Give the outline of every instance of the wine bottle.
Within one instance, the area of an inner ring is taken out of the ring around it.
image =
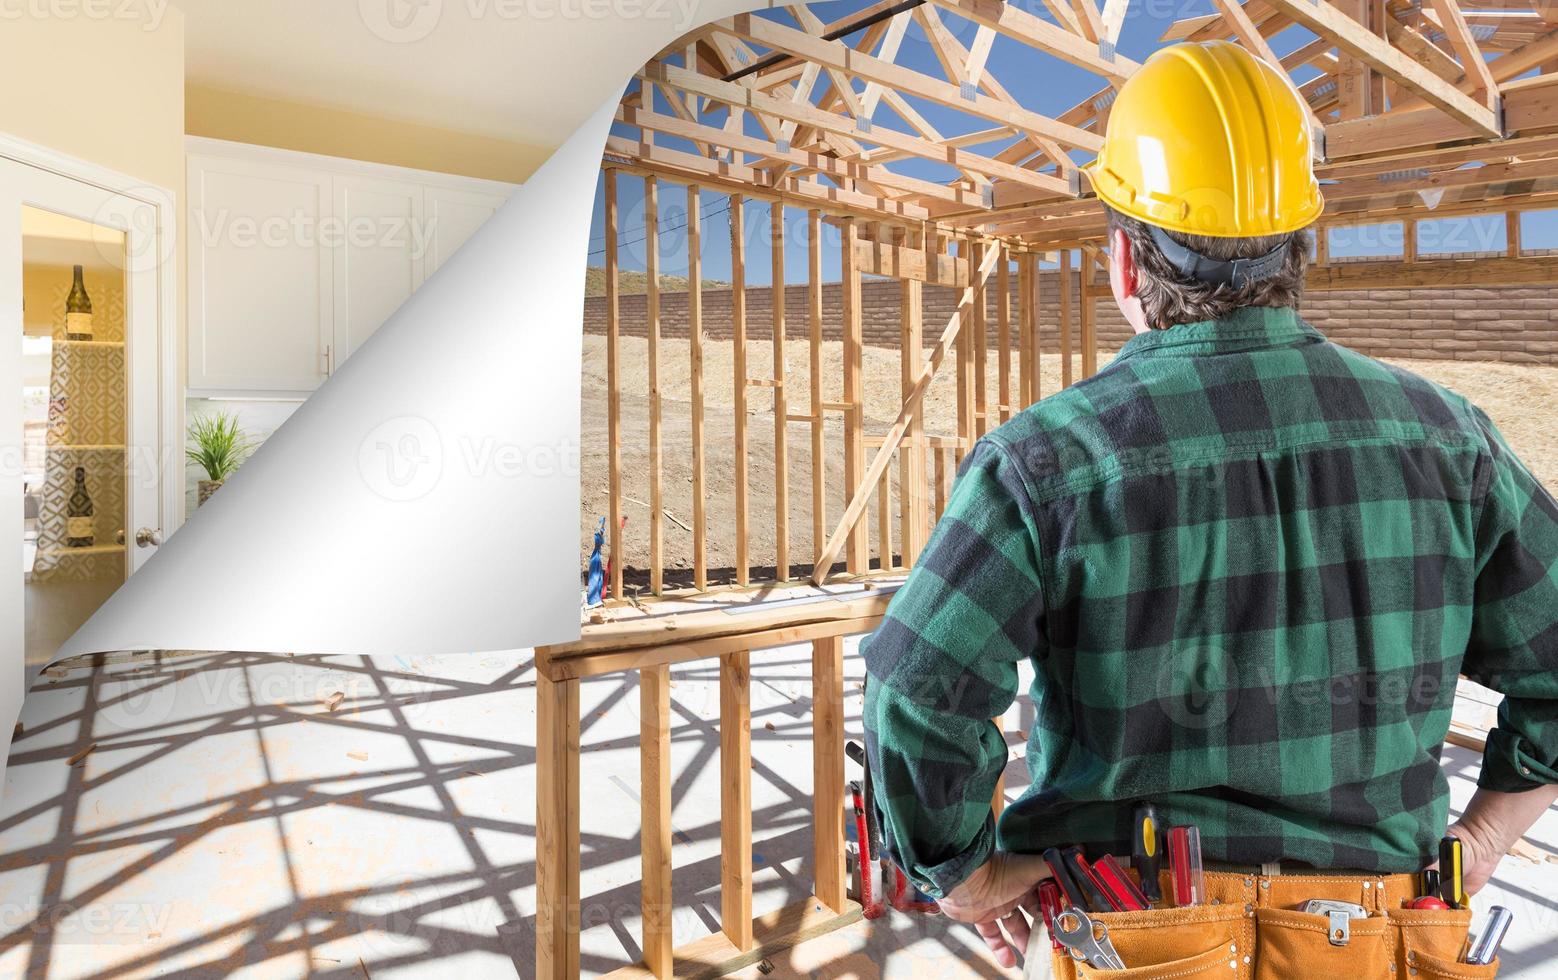
[[[89,341],[93,339],[93,318],[91,301],[84,286],[82,265],[75,265],[73,271],[73,283],[66,302],[66,339],[74,341]]]
[[[88,548],[94,545],[94,507],[85,482],[85,468],[77,467],[74,475],[75,485],[67,505],[67,513],[66,546],[72,548]]]

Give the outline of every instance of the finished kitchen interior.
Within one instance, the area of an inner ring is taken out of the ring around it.
[[[28,24],[24,29],[100,51],[104,57],[73,86],[94,96],[83,105],[64,90],[0,112],[0,200],[16,236],[0,256],[15,255],[21,309],[19,391],[6,412],[20,411],[23,580],[18,610],[29,682],[65,641],[162,542],[213,496],[253,451],[494,213],[544,155],[534,146],[395,118],[392,106],[288,104],[246,79],[209,74],[242,38],[205,4],[193,4],[212,25],[186,39],[176,9],[153,31],[130,30],[114,23]],[[29,56],[24,43],[5,63],[21,75]],[[464,123],[452,107],[444,114],[451,128]]]

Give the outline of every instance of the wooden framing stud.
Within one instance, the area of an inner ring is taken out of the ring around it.
[[[785,265],[785,210],[782,202],[771,202],[771,265],[774,446],[775,473],[774,484],[775,505],[776,577],[779,582],[790,578],[789,533],[789,465],[787,431],[788,404],[786,386],[786,298]]]
[[[815,893],[820,901],[833,911],[843,911],[847,901],[843,847],[844,835],[844,688],[843,637],[831,636],[813,641],[812,662],[813,701],[813,764],[814,772],[813,815]]]
[[[662,494],[662,444],[660,375],[659,371],[660,309],[658,205],[658,182],[652,175],[644,180],[646,293],[646,325],[647,335],[649,476],[650,516],[650,592],[656,596],[663,592],[664,546],[664,508]]]
[[[735,540],[735,572],[737,585],[750,584],[747,407],[745,232],[743,197],[737,193],[729,196],[731,287],[732,346],[734,379],[733,386]]]
[[[537,675],[536,900],[536,975],[543,980],[574,980],[580,973],[580,844],[579,827],[580,683],[577,679],[554,681],[539,670]]]
[[[1060,299],[1058,311],[1058,347],[1061,364],[1061,385],[1068,388],[1073,382],[1072,308],[1075,283],[1071,266],[1071,249],[1061,249],[1059,257],[1059,269]]]
[[[750,651],[742,650],[720,656],[721,865],[722,931],[736,949],[747,950],[753,947],[750,663]]]
[[[917,413],[912,421],[908,436],[899,454],[900,530],[904,567],[914,567],[928,537],[926,450],[923,416]],[[901,285],[901,397],[908,398],[924,363],[922,284],[914,280],[902,280]]]
[[[619,272],[617,171],[608,168],[604,173],[605,295],[607,327],[606,350],[608,395],[608,512],[611,572],[609,591],[611,598],[623,597],[623,571],[626,561],[623,545],[622,523],[621,422],[621,394]]]
[[[708,588],[704,423],[704,366],[701,275],[701,203],[699,186],[691,183],[687,188],[688,311],[691,417],[691,456],[693,491],[693,556],[695,588],[702,592]]]
[[[1005,244],[998,245],[1002,253],[997,268],[997,302],[998,380],[997,393],[999,408],[999,419],[1003,423],[1012,416],[1011,370],[1011,303],[1010,257]]]
[[[859,230],[856,220],[845,219],[839,223],[843,234],[841,246],[843,317],[844,336],[843,349],[844,465],[845,503],[863,487],[863,476],[866,470],[863,437],[863,359],[864,351],[860,269],[855,259]],[[864,530],[851,526],[845,551],[847,570],[853,574],[863,574],[869,569],[869,540]]]
[[[641,833],[641,866],[642,942],[646,966],[656,977],[667,978],[672,975],[672,925],[674,909],[672,887],[672,787],[670,745],[671,722],[670,705],[670,665],[660,664],[640,669]]]
[[[808,267],[810,424],[812,485],[812,534],[814,563],[820,556],[826,540],[826,467],[823,408],[823,292],[821,262],[821,212],[812,209],[808,214]]]

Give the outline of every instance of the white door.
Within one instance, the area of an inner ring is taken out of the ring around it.
[[[343,362],[407,300],[423,280],[425,254],[430,245],[425,236],[423,188],[413,183],[354,176],[339,176],[334,179],[334,213],[341,235],[334,261],[334,338],[330,370]]]
[[[189,336],[188,387],[193,391],[308,393],[317,387],[332,370],[333,258],[331,182],[328,174],[269,161],[250,161],[190,155],[188,162]]]
[[[0,155],[0,447],[7,465],[0,467],[0,514],[0,550],[21,558],[22,574],[0,575],[0,619],[10,631],[0,639],[0,667],[23,661],[36,669],[154,550],[164,524],[162,489],[170,472],[183,470],[165,451],[161,404],[165,275],[175,260],[172,236],[161,229],[154,205]]]

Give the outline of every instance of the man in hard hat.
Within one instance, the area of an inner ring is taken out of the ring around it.
[[[1507,695],[1484,754],[1478,791],[1454,828],[1463,843],[1466,892],[1482,887],[1507,849],[1558,796],[1558,508],[1480,410],[1429,381],[1334,345],[1298,316],[1314,221],[1322,211],[1306,107],[1286,77],[1235,45],[1214,42],[1171,46],[1152,56],[1119,92],[1090,182],[1107,210],[1111,289],[1135,333],[1103,372],[1032,406],[976,443],[924,554],[862,650],[869,672],[864,719],[879,814],[889,855],[953,917],[974,923],[1004,965],[1026,946],[1043,848],[1083,844],[1090,858],[1131,854],[1133,806],[1150,800],[1165,824],[1198,826],[1207,874],[1205,904],[1109,924],[1126,967],[1177,966],[1163,977],[1337,975],[1382,976],[1400,962],[1454,964],[1470,912],[1409,910],[1448,823],[1448,788],[1439,760],[1460,673]],[[1013,704],[1022,661],[1034,668],[1028,788],[994,820],[990,801],[1009,749],[993,719]],[[1329,918],[1300,911],[1311,898],[1359,904],[1374,918],[1328,934]],[[1492,976],[1488,969],[1461,965],[1433,976]]]

